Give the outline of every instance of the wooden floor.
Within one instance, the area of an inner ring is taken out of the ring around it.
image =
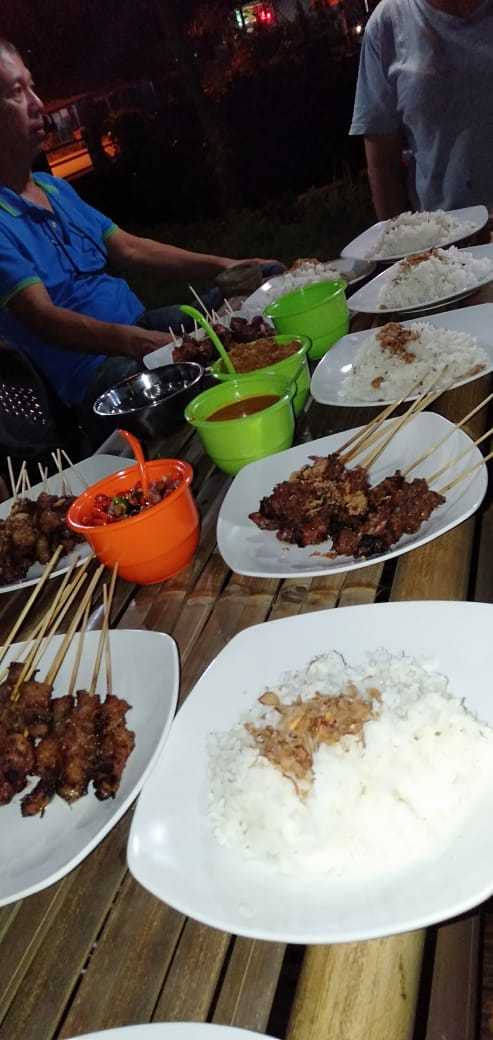
[[[129,876],[126,866],[126,845],[131,815],[130,811],[91,855],[61,882],[30,898],[0,910],[0,1040],[53,1040],[116,1026],[152,1021],[208,1021],[239,1026],[293,1040],[475,1040],[493,1037],[493,913],[488,904],[458,920],[427,930],[361,943],[303,948],[232,937],[187,919],[150,895]],[[493,601],[493,532],[491,503],[488,499],[477,515],[443,537],[392,562],[326,578],[279,580],[245,578],[229,572],[216,548],[214,524],[229,481],[203,456],[196,438],[184,430],[154,451],[188,459],[195,468],[195,484],[202,516],[202,536],[198,553],[187,571],[162,586],[137,589],[119,581],[113,622],[119,628],[142,628],[169,632],[179,644],[182,667],[181,696],[182,702],[206,666],[234,634],[251,624],[310,611],[385,600],[466,599]],[[356,425],[370,414],[350,409],[323,408],[312,404],[298,430],[303,441]],[[490,376],[445,395],[434,407],[446,416],[457,420],[485,396],[490,386]],[[0,597],[0,639],[4,636],[26,595]],[[476,435],[490,426],[492,418],[481,411],[467,428]],[[100,626],[100,608],[92,616],[92,627]],[[493,299],[485,292],[470,303]]]

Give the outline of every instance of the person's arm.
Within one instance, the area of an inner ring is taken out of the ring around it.
[[[245,261],[208,254],[199,253],[133,235],[118,228],[106,238],[106,245],[110,261],[116,268],[145,270],[149,269],[162,274],[166,277],[180,278],[185,281],[194,278],[213,278],[222,271]],[[255,258],[255,262],[266,264],[274,261]]]
[[[91,354],[120,355],[132,357],[138,360],[148,353],[169,342],[171,337],[161,332],[152,331],[137,327],[105,322],[54,305],[44,285],[39,282],[23,289],[14,295],[6,305],[18,321],[44,340],[64,349]]]
[[[379,220],[385,220],[394,217],[410,208],[409,200],[407,192],[405,171],[402,161],[402,139],[400,133],[393,134],[371,135],[365,136],[365,148],[369,181],[375,210]]]

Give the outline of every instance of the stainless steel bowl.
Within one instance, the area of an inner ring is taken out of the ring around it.
[[[93,406],[94,413],[103,420],[111,420],[115,428],[122,427],[144,440],[154,439],[172,432],[184,421],[184,409],[188,402],[198,394],[204,374],[203,367],[193,361],[166,365],[152,371],[144,371],[130,377],[110,388],[97,398]]]

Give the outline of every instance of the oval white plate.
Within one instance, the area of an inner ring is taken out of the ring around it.
[[[487,469],[483,465],[469,478],[450,491],[444,504],[437,509],[415,534],[405,535],[387,553],[365,559],[342,556],[327,558],[332,542],[302,548],[279,541],[275,532],[259,529],[249,518],[249,513],[258,510],[261,499],[270,494],[277,483],[289,478],[290,474],[308,463],[313,455],[326,455],[339,449],[356,430],[347,430],[336,434],[297,446],[248,465],[237,474],[222,503],[217,524],[218,549],[229,567],[237,573],[266,578],[310,577],[358,569],[401,555],[440,536],[474,513],[483,499],[487,485]],[[373,485],[399,468],[404,469],[453,428],[453,434],[430,458],[416,467],[409,478],[430,476],[468,447],[472,448],[470,455],[453,465],[433,487],[437,490],[484,457],[478,448],[473,448],[471,439],[438,414],[426,411],[417,415],[394,436],[370,471]]]
[[[356,355],[366,339],[378,329],[345,335],[325,354],[314,371],[311,382],[311,393],[314,399],[321,404],[345,407],[357,407],[373,405],[379,407],[389,403],[389,399],[375,397],[357,400],[347,400],[340,395],[345,381],[351,372]],[[493,370],[493,304],[487,303],[460,309],[448,311],[442,314],[421,318],[436,327],[466,333],[476,338],[479,347],[488,355],[489,361],[485,369],[475,375],[457,382],[453,387],[458,387],[481,377]],[[406,326],[412,324],[416,318],[402,323]],[[407,400],[417,399],[415,394]]]
[[[63,877],[87,856],[114,826],[135,799],[164,745],[176,707],[179,684],[179,660],[175,642],[167,634],[135,630],[117,630],[110,633],[114,693],[131,704],[127,717],[128,728],[136,733],[135,747],[127,763],[119,789],[114,799],[98,801],[92,791],[70,806],[56,795],[42,817],[22,818],[20,808],[21,799],[29,787],[9,804],[0,808],[0,907],[44,889]],[[100,632],[94,631],[86,634],[77,687],[82,688],[90,682]],[[67,692],[77,640],[73,640],[55,684],[55,693],[61,695]],[[63,638],[59,636],[54,639],[41,663],[40,672],[44,675]],[[9,651],[1,666],[16,658],[25,644],[15,644]],[[105,693],[102,675],[98,688]]]
[[[420,251],[419,249],[415,249],[410,253],[402,253],[389,256],[382,256],[374,253],[374,249],[380,235],[385,226],[390,221],[380,221],[373,225],[349,243],[342,251],[342,256],[348,258],[356,258],[388,263]],[[424,248],[438,247],[451,245],[480,231],[486,224],[488,220],[488,212],[485,206],[479,205],[447,211],[447,214],[462,222],[470,222],[474,224],[474,229],[465,235],[459,235],[449,239],[437,241]]]
[[[270,1039],[259,1033],[228,1026],[205,1023],[176,1023],[154,1023],[124,1027],[120,1027],[95,1033],[85,1034],[71,1040],[263,1040]]]
[[[489,825],[493,796],[485,792],[483,812],[476,811],[446,850],[393,875],[372,878],[366,885],[339,879],[288,877],[256,861],[245,861],[239,852],[221,847],[212,836],[207,815],[207,736],[213,731],[227,731],[254,703],[257,697],[285,672],[304,668],[312,658],[335,648],[353,663],[383,646],[391,652],[429,659],[432,666],[450,679],[450,689],[484,720],[493,723],[493,704],[490,693],[493,658],[491,605],[447,602],[399,602],[388,604],[331,609],[271,622],[246,629],[230,641],[198,681],[175,720],[167,745],[139,800],[127,847],[131,872],[144,887],[176,909],[215,928],[263,940],[313,944],[358,941],[416,929],[463,912],[487,898],[493,892],[493,830]]]
[[[63,471],[63,476],[67,484],[67,492],[76,495],[81,494],[87,486],[95,483],[107,476],[131,467],[135,461],[106,454],[96,454]],[[90,546],[85,541],[76,545],[71,553],[61,558],[60,563],[51,573],[50,579],[63,574],[75,563],[78,567],[91,552]],[[44,571],[44,565],[35,563],[29,570],[25,579],[8,585],[0,585],[0,594],[28,587],[36,583]],[[33,486],[27,497],[35,498],[46,489],[51,494],[59,494],[63,490],[60,476],[56,475],[49,478],[46,487],[42,482]],[[6,519],[12,506],[13,498],[0,503],[0,519]]]
[[[395,271],[397,264],[393,264],[370,281],[350,297],[348,304],[351,311],[374,314],[381,316],[393,314],[425,314],[431,310],[445,306],[454,301],[466,298],[483,286],[493,281],[493,272],[470,287],[459,291],[453,295],[439,298],[431,299],[413,307],[399,308],[381,308],[379,304],[379,295],[382,288],[390,279]],[[493,261],[493,244],[469,247],[465,251],[477,258],[486,257]]]

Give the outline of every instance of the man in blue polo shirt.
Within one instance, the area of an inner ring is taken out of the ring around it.
[[[116,268],[148,270],[187,281],[193,278],[213,277],[240,261],[228,258],[196,253],[127,234],[101,213],[84,203],[69,184],[46,173],[31,174],[32,161],[40,150],[44,135],[43,105],[35,92],[31,76],[14,46],[0,39],[0,335],[31,357],[66,404],[87,409],[101,390],[139,369],[144,355],[169,341],[158,311],[144,313],[144,306],[124,280],[105,273],[108,262]]]

